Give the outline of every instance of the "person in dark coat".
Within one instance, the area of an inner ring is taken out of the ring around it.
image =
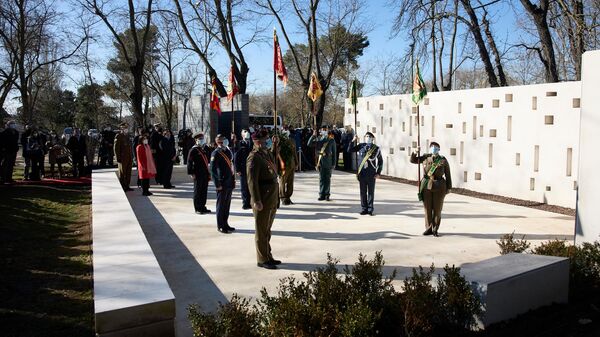
[[[236,173],[240,180],[241,185],[242,207],[245,210],[251,209],[250,194],[248,187],[247,180],[247,172],[246,167],[247,159],[249,155],[252,150],[253,144],[251,143],[250,134],[247,130],[243,129],[241,133],[243,139],[238,142],[234,160]]]
[[[155,178],[157,184],[162,184],[161,180],[162,176],[162,157],[160,147],[160,143],[163,137],[163,129],[161,123],[154,123],[154,129],[150,132],[149,143],[153,157],[157,172]]]
[[[351,145],[352,141],[354,137],[354,133],[351,127],[347,126],[341,138],[341,150],[343,151],[343,155],[344,171],[352,171],[352,163],[353,157],[349,149]]]
[[[165,189],[171,189],[175,187],[171,182],[173,167],[177,156],[177,152],[175,146],[175,140],[171,130],[167,129],[163,132],[163,136],[159,143],[159,162],[161,166],[159,169],[159,174],[161,174],[160,181]]]
[[[0,133],[0,152],[2,152],[0,160],[0,184],[11,184],[14,182],[12,178],[14,167],[19,146],[19,133],[16,129],[16,122],[11,120],[7,122],[5,130]]]
[[[187,156],[187,171],[193,180],[194,182],[194,209],[197,214],[204,214],[212,212],[206,206],[208,188],[208,184],[211,179],[211,173],[209,163],[211,154],[211,150],[206,144],[206,140],[202,132],[197,132],[192,136],[196,143],[190,150]]]
[[[38,132],[37,130],[33,130],[31,134],[26,141],[26,152],[29,158],[31,167],[31,171],[28,177],[29,180],[37,181],[41,180],[41,173],[39,165],[40,162],[43,157],[43,151]]]
[[[24,180],[29,180],[30,178],[31,163],[28,145],[28,139],[31,135],[34,129],[30,125],[26,125],[25,130],[20,137],[20,141],[22,149],[22,156],[24,159]]]
[[[216,138],[216,143],[218,147],[212,152],[210,165],[212,180],[216,188],[217,194],[217,200],[216,211],[218,231],[227,234],[236,229],[228,225],[228,220],[229,216],[232,192],[235,187],[235,178],[233,162],[233,155],[231,151],[227,146],[226,138],[219,134]]]
[[[359,182],[362,210],[359,214],[364,215],[368,214],[372,216],[373,214],[374,195],[376,179],[380,177],[381,172],[383,168],[383,159],[380,148],[374,144],[375,138],[371,132],[367,132],[365,135],[365,143],[358,143],[358,137],[356,136],[353,141],[358,144],[354,146],[350,145],[348,152],[358,152],[358,159],[359,165],[357,171],[357,177]]]
[[[84,158],[87,152],[86,143],[85,137],[81,133],[79,128],[75,128],[73,135],[68,139],[67,147],[71,153],[72,160],[73,166],[73,177],[78,178],[84,174]],[[110,142],[112,144],[114,140]],[[112,154],[112,148],[111,151]]]
[[[178,140],[180,146],[182,150],[183,158],[183,162],[185,166],[187,163],[187,159],[189,152],[194,145],[195,145],[195,141],[193,137],[193,135],[190,129],[188,129],[183,132],[182,138]]]
[[[106,126],[104,130],[101,133],[101,137],[102,137],[99,150],[100,164],[101,167],[106,167],[108,163],[111,168],[114,163],[114,140],[117,134],[113,131],[111,126]]]
[[[118,172],[119,180],[124,191],[126,192],[134,190],[130,188],[131,175],[133,158],[132,150],[132,146],[129,134],[129,127],[128,123],[124,122],[120,124],[121,132],[116,135],[114,142],[114,150],[118,166]]]

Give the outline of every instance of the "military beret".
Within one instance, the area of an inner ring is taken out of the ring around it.
[[[252,134],[251,138],[254,140],[260,140],[264,139],[268,137],[268,132],[265,130],[261,130]]]
[[[368,136],[374,138],[376,137],[374,136],[373,133],[370,132],[366,132],[365,136]]]
[[[192,137],[195,139],[195,138],[199,138],[200,136],[204,136],[204,133],[201,131],[197,131],[199,132],[194,133]]]
[[[119,127],[122,128],[128,128],[129,126],[130,125],[126,122],[123,122],[119,124]]]
[[[439,149],[440,147],[439,143],[438,143],[434,141],[435,142],[431,142],[430,145],[431,146],[437,146]]]

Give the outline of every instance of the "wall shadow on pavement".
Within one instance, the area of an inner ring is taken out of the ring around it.
[[[415,235],[394,231],[380,231],[374,232],[352,233],[330,232],[318,232],[296,231],[288,231],[274,230],[271,232],[272,236],[297,237],[312,240],[341,241],[343,240],[348,241],[373,241],[381,239],[409,239]],[[237,229],[234,234],[255,234],[255,230]]]

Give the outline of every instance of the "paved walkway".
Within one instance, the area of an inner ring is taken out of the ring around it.
[[[239,189],[235,190],[231,210],[230,225],[238,229],[234,234],[226,235],[217,232],[215,214],[197,215],[193,212],[192,196],[193,185],[181,168],[176,168],[174,183],[177,189],[150,188],[154,195],[148,198],[141,196],[138,190],[127,194],[152,248],[175,295],[177,304],[177,336],[191,336],[186,308],[191,303],[198,303],[206,310],[214,310],[219,302],[225,302],[234,292],[244,296],[257,297],[262,286],[273,294],[281,278],[292,275],[302,279],[302,273],[325,264],[327,252],[339,259],[341,265],[354,263],[360,251],[372,258],[374,251],[382,251],[386,263],[385,270],[387,275],[395,268],[398,272],[398,286],[416,265],[428,266],[433,263],[440,268],[447,264],[458,266],[499,255],[499,249],[496,243],[500,236],[514,231],[516,236],[524,234],[533,243],[556,238],[572,239],[575,221],[572,217],[453,194],[447,195],[439,237],[421,236],[424,228],[421,204],[416,199],[416,187],[383,180],[378,181],[376,188],[375,217],[361,216],[357,182],[354,175],[335,172],[332,181],[332,202],[317,202],[318,176],[315,172],[297,174],[295,180],[294,205],[280,207],[274,223],[271,244],[274,257],[283,261],[279,270],[271,271],[256,267],[254,240],[254,225],[251,211],[242,211]],[[210,186],[208,207],[215,211],[215,192]]]

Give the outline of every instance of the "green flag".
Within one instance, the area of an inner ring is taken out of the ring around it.
[[[357,103],[357,85],[356,80],[353,80],[352,83],[350,91],[350,95],[349,99],[351,100],[351,104],[354,105],[358,104]]]
[[[417,106],[421,100],[427,95],[427,91],[423,80],[421,76],[420,71],[418,64],[418,60],[416,66],[416,73],[414,78],[413,87],[412,100]]]

